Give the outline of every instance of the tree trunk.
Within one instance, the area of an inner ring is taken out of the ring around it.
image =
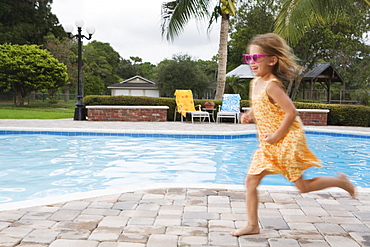
[[[219,48],[218,59],[219,59],[218,64],[217,81],[217,85],[215,97],[215,100],[222,100],[222,95],[224,94],[226,79],[227,54],[228,37],[229,21],[229,15],[225,14],[222,14],[222,19],[221,24]]]
[[[24,104],[24,97],[21,91],[19,90],[14,90],[15,92],[15,100],[16,106],[23,106]]]
[[[57,98],[56,100],[55,95],[57,91],[57,89],[50,89],[48,90],[49,94],[49,103],[56,104],[57,102]]]
[[[65,96],[64,99],[65,102],[69,102],[69,89],[66,87],[64,91]]]
[[[291,93],[291,99],[294,101],[296,99],[299,89],[302,79],[303,78],[297,78],[295,81],[295,83]]]
[[[29,101],[35,101],[36,99],[36,95],[35,97],[36,91],[31,91],[30,95],[29,96]]]

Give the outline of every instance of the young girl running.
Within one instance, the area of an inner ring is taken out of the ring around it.
[[[243,56],[246,63],[250,64],[253,74],[259,78],[252,79],[251,88],[252,109],[241,117],[242,123],[246,123],[253,118],[256,124],[260,144],[253,157],[246,179],[246,201],[248,221],[246,226],[231,232],[232,236],[259,234],[260,230],[258,222],[258,196],[257,187],[264,176],[270,174],[281,174],[294,183],[301,193],[305,193],[332,187],[338,187],[344,189],[354,198],[356,190],[345,174],[341,174],[337,177],[318,177],[306,180],[302,175],[303,171],[313,166],[320,167],[321,162],[311,151],[307,146],[302,123],[292,102],[284,90],[283,81],[289,82],[293,78],[299,69],[291,49],[281,37],[276,34],[270,33],[256,36],[248,46],[249,54]]]

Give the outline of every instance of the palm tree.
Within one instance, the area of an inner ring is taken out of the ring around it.
[[[221,17],[220,39],[218,57],[217,87],[215,97],[216,100],[221,100],[224,92],[226,79],[227,51],[228,38],[229,20],[230,16],[235,14],[235,0],[176,0],[172,1],[166,2],[162,4],[162,35],[166,37],[167,40],[173,41],[183,30],[185,26],[191,18],[202,19],[209,17],[209,28],[215,19]],[[209,10],[213,3],[217,3],[212,13]]]
[[[318,24],[324,24],[335,23],[349,19],[345,15],[346,11],[345,10],[349,5],[354,4],[358,6],[358,8],[367,7],[366,4],[370,6],[370,0],[360,0],[356,1],[352,0],[285,0],[283,3],[282,8],[276,19],[275,32],[279,34],[287,40],[290,44],[294,45],[298,43],[298,42],[305,32],[311,29]]]

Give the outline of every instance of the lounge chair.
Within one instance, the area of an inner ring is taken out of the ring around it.
[[[236,124],[238,120],[240,112],[240,99],[241,99],[239,94],[224,94],[221,109],[217,114],[217,118],[215,122],[220,123],[221,119],[224,118],[232,118],[234,119],[234,123]]]
[[[190,114],[191,116],[192,123],[194,123],[194,118],[199,118],[200,122],[206,120],[204,119],[208,118],[208,122],[210,122],[210,117],[208,112],[202,111],[201,110],[201,105],[199,105],[199,110],[197,111],[194,104],[192,91],[190,90],[176,90],[174,95],[176,96],[176,106],[174,114],[174,122],[176,119],[176,113],[180,113],[181,115],[181,122],[183,122],[183,117],[186,117],[186,114]]]

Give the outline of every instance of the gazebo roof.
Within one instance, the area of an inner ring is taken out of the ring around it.
[[[344,82],[343,78],[340,75],[331,63],[316,63],[314,68],[308,72],[303,76],[303,80],[306,81],[315,80],[319,82],[324,82],[328,80],[330,80],[333,82]]]
[[[232,70],[226,74],[226,77],[230,77],[234,76],[238,77],[242,79],[251,79],[255,78],[249,65],[247,64],[241,64],[236,68]]]

